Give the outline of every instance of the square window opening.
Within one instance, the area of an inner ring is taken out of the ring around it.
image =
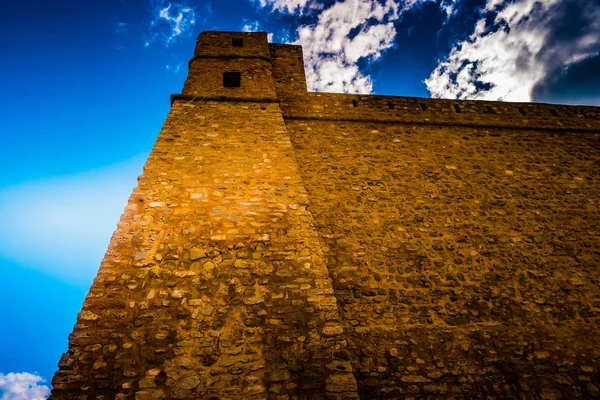
[[[243,47],[243,38],[232,38],[232,46],[235,47]]]
[[[239,72],[224,72],[223,75],[223,86],[226,87],[240,87],[241,81],[241,73]]]

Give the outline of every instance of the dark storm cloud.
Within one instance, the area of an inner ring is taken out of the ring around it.
[[[597,82],[599,73],[597,58],[600,53],[600,0],[516,0],[510,1],[488,0],[480,13],[480,17],[471,34],[466,40],[457,41],[447,57],[442,61],[425,82],[433,97],[462,98],[519,101],[563,101],[576,102],[578,97],[585,103],[596,102],[592,99],[600,99]]]
[[[546,44],[541,50],[538,56],[546,66],[547,73],[544,78],[536,83],[532,91],[532,97],[534,101],[600,104],[600,28],[600,1],[573,0],[568,2],[562,2],[556,5],[552,11],[553,18],[549,21],[550,30]],[[569,63],[564,63],[571,57],[576,57]]]
[[[532,97],[533,101],[575,104],[583,104],[596,105],[600,106],[600,54],[572,64],[567,68],[556,68],[553,72],[549,73],[543,81],[537,83],[533,90]]]

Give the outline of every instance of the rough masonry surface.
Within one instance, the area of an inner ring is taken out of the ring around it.
[[[82,308],[53,382],[52,399],[108,400],[213,399],[341,399],[452,398],[579,399],[600,398],[600,109],[596,107],[445,100],[307,92],[301,47],[268,43],[266,33],[207,32],[200,34],[182,94],[171,96],[172,108],[122,216]],[[223,72],[241,72],[240,88],[223,87]]]

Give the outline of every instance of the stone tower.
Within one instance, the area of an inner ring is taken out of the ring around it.
[[[81,312],[53,385],[52,399],[134,398],[139,399],[185,398],[264,398],[268,392],[285,398],[324,392],[335,398],[356,398],[356,385],[345,350],[340,320],[320,241],[311,214],[307,210],[308,199],[284,122],[275,86],[272,61],[266,33],[239,33],[205,32],[200,35],[182,96],[174,96],[171,110],[122,217]],[[301,58],[301,48],[293,51]]]
[[[81,311],[53,382],[52,399],[190,399],[529,398],[600,398],[600,181],[600,111],[595,107],[444,100],[306,92],[301,47],[268,43],[266,33],[204,32],[199,36],[182,94],[172,96],[172,107],[127,206]]]

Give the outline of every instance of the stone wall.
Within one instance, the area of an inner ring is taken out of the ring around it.
[[[209,58],[222,57],[237,58],[239,59],[247,57],[252,58],[263,58],[268,59],[270,56],[270,46],[267,40],[267,32],[223,32],[207,31],[201,33],[197,40],[194,52],[194,57],[202,57]],[[242,46],[232,46],[232,39],[242,39]]]
[[[600,132],[600,112],[597,107],[526,103],[509,103],[485,101],[467,101],[397,97],[389,96],[363,96],[326,93],[309,93],[304,96],[296,96],[293,103],[282,102],[282,108],[286,120],[303,119],[390,123],[402,123],[412,125],[432,125],[501,128],[513,128],[522,130],[578,131],[596,133]]]
[[[182,95],[172,95],[172,107],[106,253],[53,380],[52,399],[143,399],[192,398],[225,399],[531,398],[600,398],[599,280],[600,238],[600,109],[569,106],[306,93],[301,47],[267,43],[266,33],[205,32],[200,35]],[[235,70],[242,73],[240,88],[222,88],[222,73]]]
[[[53,399],[124,398],[148,399],[165,398],[263,398],[268,391],[275,398],[286,398],[292,393],[332,392],[332,398],[355,393],[356,386],[344,348],[337,309],[319,238],[313,228],[312,216],[306,209],[308,201],[277,103],[220,102],[186,103],[178,100],[173,106],[120,223],[98,275],[85,302],[70,341],[70,349],[61,362],[61,369],[54,379]]]
[[[326,246],[326,260],[337,298],[361,398],[442,397],[493,398],[592,398],[600,395],[598,390],[600,290],[597,270],[600,257],[600,181],[600,135],[500,129],[305,120],[286,121],[310,199],[310,208]]]

